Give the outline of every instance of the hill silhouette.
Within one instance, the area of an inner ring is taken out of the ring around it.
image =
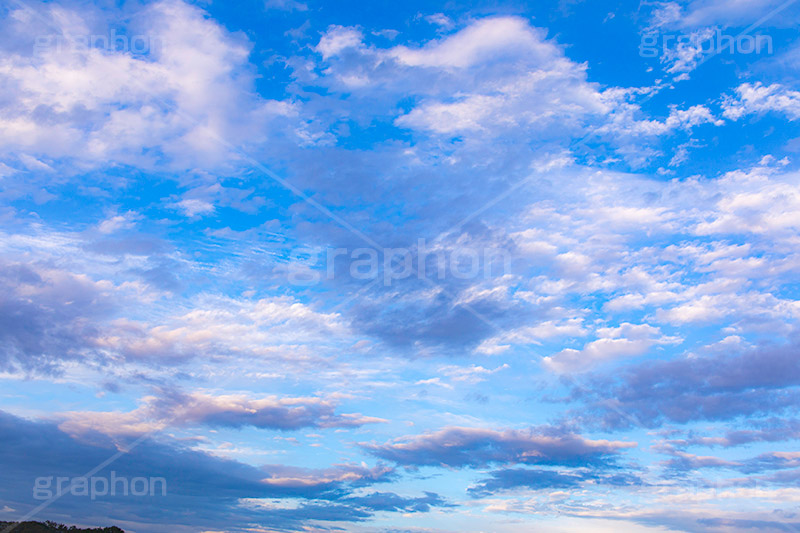
[[[66,532],[73,533],[125,533],[123,530],[115,526],[100,528],[78,528],[75,526],[69,526],[49,521],[43,523],[30,521],[18,523],[14,522],[4,522],[0,521],[0,531],[5,531],[9,526],[16,525],[10,533],[62,533]]]

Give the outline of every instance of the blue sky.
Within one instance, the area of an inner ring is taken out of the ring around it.
[[[47,519],[87,526],[117,525],[130,532],[238,532],[800,531],[799,395],[800,145],[800,1],[695,0],[670,2],[328,2],[277,0],[233,2],[6,2],[0,3],[0,434],[0,520]],[[85,475],[164,478],[168,490],[143,496],[36,493],[50,478],[78,479]]]

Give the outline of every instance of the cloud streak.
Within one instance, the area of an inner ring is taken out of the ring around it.
[[[545,427],[526,430],[499,430],[459,427],[448,427],[437,431],[416,436],[403,437],[384,444],[360,444],[368,453],[404,466],[437,466],[457,468],[468,467],[476,468],[494,464],[584,465],[605,462],[617,455],[623,450],[637,446],[635,442],[589,440],[558,428]]]

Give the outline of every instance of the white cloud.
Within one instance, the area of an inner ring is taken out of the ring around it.
[[[362,32],[354,28],[338,26],[331,26],[321,38],[315,49],[321,54],[324,60],[340,54],[341,52],[350,48],[356,48],[361,45],[363,38]]]
[[[476,348],[477,352],[491,355],[501,353],[509,349],[513,345],[540,344],[544,341],[552,339],[581,337],[586,335],[590,332],[585,328],[582,318],[570,318],[565,320],[547,320],[532,326],[524,326],[485,340]]]
[[[431,15],[424,17],[424,20],[430,23],[441,27],[445,29],[450,29],[453,25],[453,21],[447,16],[442,13],[436,13]]]
[[[124,229],[129,229],[135,226],[137,220],[141,218],[141,216],[134,212],[128,212],[121,215],[114,215],[102,221],[97,227],[99,232],[103,234],[111,234]]]
[[[269,119],[275,116],[275,106],[251,96],[252,77],[248,70],[248,45],[230,34],[221,26],[205,17],[201,10],[176,0],[166,0],[150,6],[135,19],[137,26],[128,30],[148,36],[150,50],[141,54],[125,49],[117,51],[63,44],[42,45],[36,54],[3,53],[0,63],[0,77],[7,88],[0,123],[0,153],[22,153],[24,157],[69,158],[86,167],[119,163],[148,167],[166,163],[182,168],[193,167],[200,162],[213,166],[226,164],[230,151],[218,138],[238,144],[258,139]],[[58,7],[47,7],[40,13],[65,35],[89,35],[93,30],[84,20],[94,19],[98,13],[73,11]],[[41,20],[17,16],[7,24],[17,24],[13,31],[28,31],[34,35]]]
[[[348,330],[341,316],[335,313],[319,313],[289,297],[275,297],[254,301],[211,298],[204,303],[196,301],[189,312],[164,318],[152,324],[122,319],[114,322],[94,341],[98,347],[131,360],[178,361],[187,358],[229,356],[237,355],[273,358],[280,358],[282,353],[291,357],[298,357],[296,351],[288,349],[295,345],[308,345],[330,339],[333,334],[346,334]]]
[[[768,112],[776,112],[784,114],[791,120],[800,119],[800,92],[789,89],[782,85],[777,83],[766,86],[758,82],[753,84],[747,83],[739,85],[735,90],[736,96],[727,98],[723,103],[723,116],[735,120],[749,114],[762,114]]]
[[[585,66],[572,63],[554,43],[545,39],[543,33],[522,19],[513,17],[497,17],[480,20],[454,34],[414,50],[400,45],[387,52],[402,65],[426,69],[438,69],[456,75],[474,75],[482,70],[488,71],[474,79],[475,83],[447,99],[431,97],[395,121],[400,126],[446,134],[467,131],[497,132],[512,127],[534,127],[540,131],[560,121],[572,122],[581,116],[602,113],[608,110],[596,88],[586,81]],[[515,67],[507,71],[497,70],[497,64]]]
[[[450,365],[439,367],[439,371],[448,377],[454,382],[458,382],[470,384],[476,384],[486,380],[488,376],[509,368],[509,364],[503,364],[493,369],[489,369],[478,365],[462,366]]]
[[[710,124],[720,126],[725,123],[714,116],[710,109],[703,105],[695,105],[685,109],[680,109],[676,106],[671,106],[669,114],[663,121],[653,119],[639,118],[641,111],[638,105],[632,104],[627,101],[631,95],[630,91],[610,89],[604,93],[604,97],[609,100],[612,111],[609,121],[598,128],[597,132],[615,135],[631,146],[640,146],[640,136],[657,136],[666,135],[677,130],[687,131],[699,125]]]
[[[482,62],[510,56],[517,57],[532,55],[531,60],[536,63],[545,63],[557,54],[556,49],[552,44],[545,41],[541,32],[534,30],[522,19],[514,17],[497,17],[479,20],[466,28],[439,41],[433,42],[420,49],[411,49],[405,46],[398,46],[388,53],[402,64],[419,67],[452,68],[467,68]]]
[[[182,211],[183,211],[186,216],[191,217],[202,215],[210,214],[214,213],[215,209],[214,205],[205,200],[197,199],[183,199],[174,206]]]
[[[777,235],[795,235],[800,228],[800,176],[789,174],[781,180],[770,178],[771,170],[758,170],[750,173],[740,172],[731,172],[719,181],[721,193],[714,209],[708,212],[704,220],[697,225],[695,231],[700,235],[710,235],[724,233],[733,233],[744,234],[753,233]]]
[[[553,355],[543,358],[543,364],[549,369],[560,373],[585,371],[598,364],[623,358],[642,355],[646,353],[654,346],[658,344],[670,344],[679,343],[680,339],[675,337],[663,336],[659,328],[644,324],[624,323],[617,327],[601,328],[597,330],[598,339],[587,344],[580,350],[565,349]]]

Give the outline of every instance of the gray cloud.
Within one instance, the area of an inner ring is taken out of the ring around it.
[[[668,441],[671,445],[679,447],[694,446],[720,446],[725,448],[760,442],[775,442],[800,439],[800,421],[789,419],[770,418],[763,420],[749,420],[747,424],[750,428],[725,431],[722,436],[710,436],[700,435],[691,430],[686,437],[678,439],[673,438]]]
[[[574,391],[575,397],[589,402],[589,407],[576,416],[592,426],[597,424],[607,427],[626,427],[631,425],[633,419],[648,427],[655,427],[667,421],[685,423],[695,420],[730,420],[738,417],[779,412],[796,406],[800,395],[794,388],[800,384],[800,360],[797,356],[799,348],[797,342],[785,345],[764,345],[736,354],[725,353],[716,355],[687,357],[669,361],[650,362],[629,367],[614,377],[600,377],[585,387]],[[768,438],[764,435],[732,434],[732,438],[747,439]],[[615,409],[609,409],[606,404],[606,398],[614,398]]]
[[[499,430],[459,427],[448,427],[438,431],[417,436],[406,436],[384,444],[360,444],[364,450],[378,457],[408,466],[480,467],[492,464],[536,464],[581,466],[606,463],[624,449],[634,447],[636,443],[616,441],[590,440],[558,428],[544,427],[521,430]]]
[[[405,497],[391,492],[353,493],[353,489],[392,479],[392,468],[380,466],[371,468],[354,465],[341,465],[319,470],[269,466],[258,468],[190,449],[170,440],[144,440],[94,476],[109,476],[112,469],[117,477],[162,477],[166,480],[167,494],[132,498],[121,495],[99,497],[95,500],[68,494],[54,501],[42,517],[63,521],[74,521],[76,517],[103,516],[103,522],[115,523],[125,529],[156,533],[166,530],[185,533],[201,530],[247,531],[255,524],[278,531],[304,531],[313,520],[346,522],[366,520],[375,512],[427,512],[431,507],[447,505],[437,494],[427,493],[419,497]],[[49,422],[29,421],[0,411],[0,464],[3,470],[3,483],[0,487],[0,508],[7,505],[21,514],[42,502],[31,497],[35,478],[53,476],[80,477],[119,451],[108,442],[91,444],[71,437]],[[275,498],[296,500],[298,505],[278,508],[258,506],[258,499]],[[305,478],[305,483],[284,482],[290,473],[298,479]],[[250,506],[239,505],[243,498],[255,502]]]
[[[467,490],[472,497],[485,497],[498,492],[519,489],[567,489],[576,488],[589,481],[595,484],[603,484],[613,486],[631,486],[645,484],[636,474],[624,473],[603,473],[581,470],[564,472],[553,470],[516,468],[518,469],[502,469],[491,472],[490,477],[481,480]]]
[[[37,265],[3,262],[0,266],[0,314],[3,318],[0,322],[0,369],[7,370],[19,369],[46,372],[56,372],[59,360],[72,359],[82,356],[85,350],[91,350],[99,330],[98,323],[115,308],[111,284],[94,282],[87,277]]]

